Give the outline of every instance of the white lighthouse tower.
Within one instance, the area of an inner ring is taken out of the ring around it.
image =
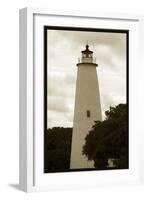
[[[92,161],[88,161],[86,157],[82,154],[83,145],[85,144],[85,138],[88,133],[88,132],[92,127],[94,125],[94,121],[98,120],[102,121],[101,107],[100,100],[99,87],[96,69],[97,65],[94,60],[93,57],[93,52],[89,50],[89,46],[87,44],[85,50],[80,53],[82,53],[82,57],[77,65],[77,70],[76,91],[75,104],[74,117],[73,130],[72,137],[71,156],[70,165],[70,169],[72,169],[93,168],[94,166]]]

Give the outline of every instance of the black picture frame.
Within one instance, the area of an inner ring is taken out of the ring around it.
[[[122,33],[126,34],[126,95],[127,113],[128,113],[127,117],[128,141],[128,151],[129,149],[129,30],[113,29],[92,28],[86,28],[88,27],[83,28],[79,27],[71,27],[53,26],[44,26],[44,107],[44,117],[43,115],[44,121],[44,173],[50,173],[63,172],[69,172],[88,171],[98,171],[98,169],[94,168],[75,169],[63,170],[51,170],[48,172],[45,170],[47,164],[46,160],[47,145],[46,141],[47,121],[47,31],[50,30],[54,30],[79,31],[95,32],[114,33]],[[129,150],[128,152],[128,170],[129,168]],[[116,170],[118,169],[112,168],[111,169],[112,170]],[[110,169],[105,169],[105,170],[109,170]]]

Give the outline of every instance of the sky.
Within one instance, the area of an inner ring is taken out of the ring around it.
[[[114,106],[120,103],[126,103],[126,33],[93,32],[78,31],[52,30],[48,30],[47,33],[47,127],[50,128],[57,126],[64,127],[72,127],[73,125],[74,108],[75,100],[77,69],[78,58],[81,58],[81,51],[85,49],[85,45],[86,45],[88,41],[89,49],[93,51],[94,56],[98,65],[97,70],[97,74],[99,83],[100,97],[102,112],[102,118],[105,119],[105,111],[109,109],[110,106]]]

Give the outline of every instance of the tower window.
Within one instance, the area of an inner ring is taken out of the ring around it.
[[[90,110],[87,110],[87,117],[90,118]]]

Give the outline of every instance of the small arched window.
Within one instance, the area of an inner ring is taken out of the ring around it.
[[[87,110],[87,118],[90,118],[90,110]]]

